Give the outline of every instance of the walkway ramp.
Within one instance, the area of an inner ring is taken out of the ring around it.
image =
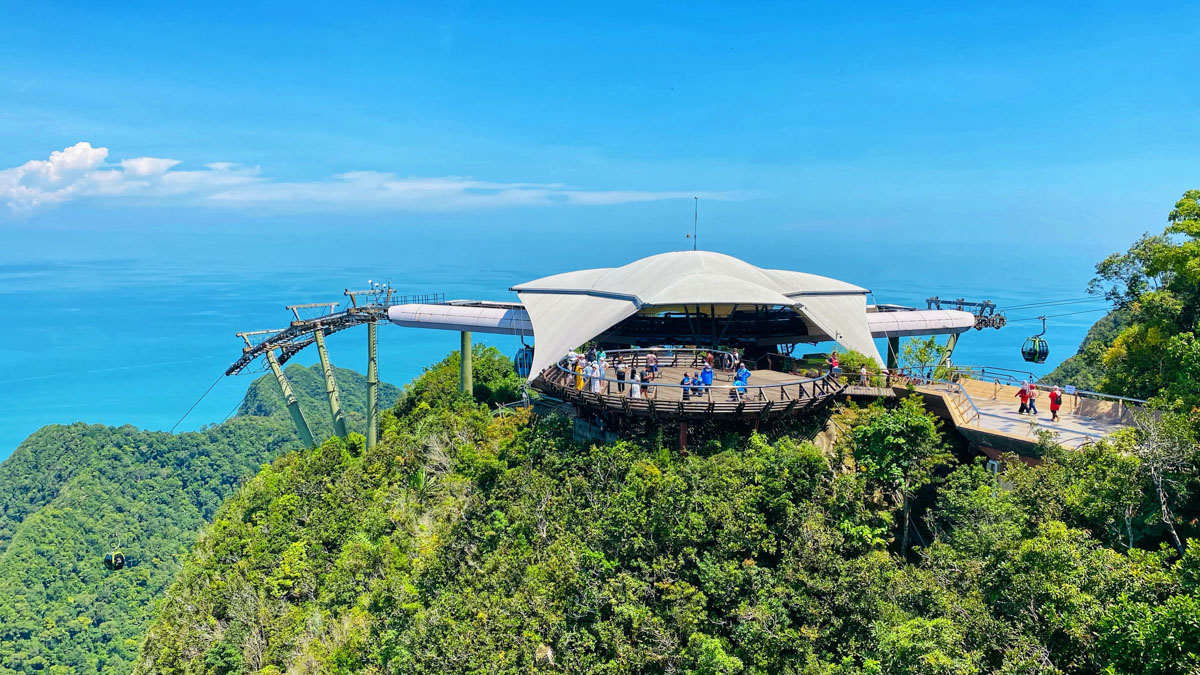
[[[915,387],[930,408],[955,426],[960,433],[981,448],[1029,455],[1039,440],[1039,431],[1049,431],[1060,445],[1074,449],[1100,439],[1133,424],[1131,407],[1121,399],[1105,400],[1065,395],[1058,423],[1051,420],[1047,390],[1039,389],[1038,414],[1019,414],[1018,387],[962,378],[956,382],[932,382]]]

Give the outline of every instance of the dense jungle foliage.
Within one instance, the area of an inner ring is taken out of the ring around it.
[[[299,446],[273,376],[266,375],[250,385],[241,414],[224,423],[180,434],[81,424],[44,426],[25,441],[0,466],[0,673],[129,673],[156,601],[174,577],[196,535],[236,486],[272,459]],[[286,370],[315,433],[330,434],[322,371],[293,365]],[[340,370],[336,373],[352,418],[361,427],[366,379],[352,371]],[[122,571],[105,569],[102,558],[118,541],[129,562]],[[391,406],[400,391],[392,385],[381,385],[383,403]]]
[[[231,422],[181,436],[80,425],[42,429],[0,467],[0,672],[126,672],[144,632],[136,673],[694,672],[699,673],[1200,673],[1200,507],[1197,465],[1200,395],[1200,191],[1187,191],[1171,213],[1167,230],[1099,263],[1091,289],[1112,301],[1114,310],[1050,379],[1151,399],[1157,411],[1109,440],[1066,452],[1045,437],[1037,466],[1006,457],[998,474],[973,458],[914,399],[862,409],[844,405],[834,412],[839,441],[821,450],[810,442],[811,424],[741,434],[694,428],[690,455],[671,448],[672,428],[643,427],[606,446],[577,442],[563,416],[497,412],[494,405],[518,399],[520,383],[498,351],[477,346],[474,397],[457,393],[457,354],[426,371],[381,419],[381,442],[368,453],[360,437],[329,440],[313,451],[296,449],[276,385],[258,381]],[[316,436],[330,435],[319,371],[288,368]],[[118,532],[131,564],[119,573],[105,572],[99,561]],[[352,424],[362,427],[360,377],[342,388]],[[917,363],[936,350],[914,341],[904,358]]]
[[[1080,349],[1080,354],[1064,364],[1046,379],[1067,382],[1079,381],[1095,382],[1099,390],[1144,399],[1156,398],[1158,405],[1178,410],[1200,407],[1200,301],[1200,190],[1187,190],[1168,215],[1168,227],[1159,235],[1144,234],[1126,253],[1115,253],[1097,265],[1097,275],[1088,288],[1112,302],[1116,310],[1111,317],[1098,323]]]
[[[1116,310],[1108,314],[1095,323],[1089,330],[1076,353],[1063,361],[1054,369],[1042,378],[1042,382],[1063,384],[1070,383],[1080,389],[1092,391],[1101,391],[1105,374],[1104,357],[1125,325],[1128,312],[1124,310]]]
[[[667,447],[652,430],[609,445],[575,443],[564,417],[499,414],[447,387],[458,371],[454,355],[418,379],[383,422],[382,440],[370,453],[357,439],[286,454],[237,491],[198,540],[146,637],[135,673],[444,673],[448,672],[697,673],[1186,673],[1200,668],[1200,541],[1195,540],[1196,507],[1177,501],[1171,516],[1182,550],[1165,528],[1151,470],[1163,470],[1176,491],[1195,487],[1196,445],[1189,419],[1169,417],[1151,433],[1132,431],[1077,453],[1046,447],[1046,462],[1030,467],[1012,457],[999,477],[977,461],[955,462],[938,423],[913,397],[888,407],[844,408],[835,419],[847,433],[828,451],[782,432],[701,438],[686,455]],[[488,349],[475,354],[487,391],[514,385],[506,358]],[[1164,443],[1186,455],[1169,466],[1158,461]]]

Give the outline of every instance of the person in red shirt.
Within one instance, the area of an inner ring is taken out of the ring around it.
[[[1062,395],[1058,386],[1054,386],[1049,394],[1050,408],[1052,415],[1052,421],[1059,422],[1059,417],[1058,412],[1061,406],[1062,400]]]
[[[1030,394],[1028,387],[1028,382],[1023,382],[1021,387],[1015,396],[1020,398],[1020,406],[1017,414],[1024,414],[1028,412],[1028,405]]]

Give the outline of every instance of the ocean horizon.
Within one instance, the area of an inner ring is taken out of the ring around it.
[[[508,287],[541,276],[579,268],[619,265],[650,254],[684,247],[667,237],[639,238],[633,231],[616,233],[628,246],[608,246],[582,257],[574,254],[571,236],[514,235],[510,227],[466,237],[454,232],[376,229],[365,238],[374,246],[354,246],[332,231],[311,231],[288,237],[284,231],[267,247],[261,234],[247,241],[245,230],[213,228],[206,236],[205,254],[161,232],[66,230],[51,260],[27,263],[19,253],[0,258],[0,293],[9,323],[0,340],[0,458],[7,457],[23,439],[43,425],[81,422],[169,430],[211,385],[213,389],[176,428],[181,432],[221,421],[235,410],[254,374],[222,378],[222,373],[241,353],[236,331],[286,327],[289,317],[284,305],[344,300],[342,290],[388,280],[400,294],[437,292],[452,298],[515,300]],[[925,297],[989,299],[1003,307],[1049,300],[1080,298],[1103,249],[1083,245],[1060,251],[980,245],[989,254],[978,258],[900,241],[861,250],[846,249],[832,231],[824,236],[785,235],[776,247],[760,247],[737,237],[715,235],[707,248],[737,256],[759,266],[798,270],[835,277],[872,289],[874,302],[924,306]],[[1098,301],[1046,308],[1045,314],[1085,311],[1049,321],[1050,359],[1041,366],[1023,363],[1018,351],[1026,336],[1041,329],[1036,321],[1014,321],[1041,313],[1036,309],[1011,311],[1007,328],[966,332],[954,353],[955,363],[1013,368],[1044,374],[1074,352],[1104,305]],[[379,359],[381,379],[402,386],[458,346],[453,332],[416,330],[387,325],[380,330]],[[365,371],[365,330],[335,333],[327,342],[336,366]],[[475,338],[510,355],[521,345],[514,337],[479,334]],[[306,365],[316,362],[315,350],[305,350],[292,361]],[[835,255],[810,254],[820,250],[837,251]]]

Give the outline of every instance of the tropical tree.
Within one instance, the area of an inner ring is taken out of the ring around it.
[[[1134,416],[1136,426],[1127,435],[1129,451],[1138,458],[1139,464],[1157,497],[1161,519],[1168,531],[1172,542],[1182,556],[1185,546],[1176,529],[1173,503],[1178,503],[1186,499],[1188,480],[1195,472],[1198,449],[1192,422],[1187,416],[1168,412],[1160,415],[1138,411]]]
[[[851,434],[856,462],[878,486],[897,495],[902,509],[901,551],[907,552],[910,526],[911,501],[916,492],[933,480],[937,468],[949,462],[951,458],[945,447],[939,428],[939,421],[924,409],[918,396],[911,396],[903,399],[895,409],[874,409],[865,422],[853,429]]]

